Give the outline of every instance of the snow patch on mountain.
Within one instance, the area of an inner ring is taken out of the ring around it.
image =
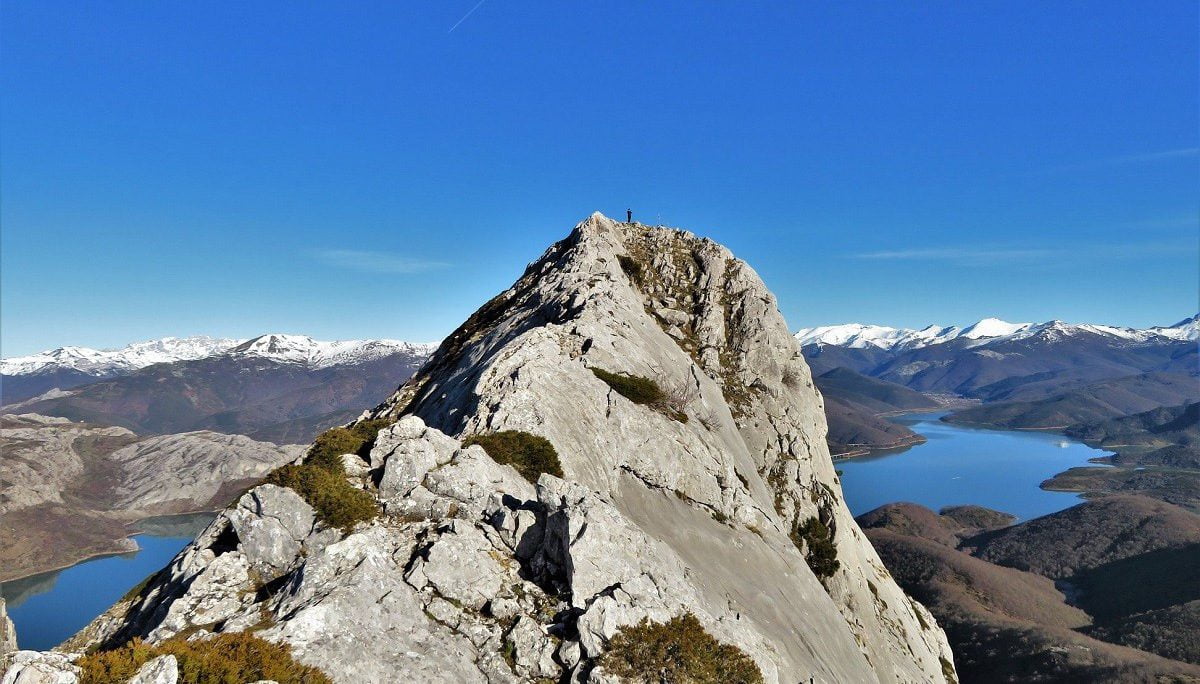
[[[883,349],[918,347],[941,342],[953,338],[959,334],[959,328],[952,327],[929,326],[921,330],[900,329],[883,326],[856,324],[857,323],[803,329],[795,335],[802,345],[815,344],[826,344],[854,348],[864,348],[873,347]]]
[[[228,355],[261,357],[280,362],[297,363],[316,368],[369,361],[397,353],[426,356],[436,348],[437,344],[412,343],[391,339],[369,340],[321,341],[306,336],[282,334],[268,334],[247,341],[229,350]]]
[[[184,338],[168,337],[156,340],[134,343],[119,349],[96,349],[74,346],[68,346],[31,355],[0,360],[0,375],[26,375],[46,371],[71,369],[91,375],[102,376],[128,372],[159,363],[166,363],[203,358],[226,351],[242,341],[234,339],[214,338],[206,336],[193,336]]]
[[[970,339],[992,338],[1012,335],[1030,328],[1034,324],[1028,323],[1011,323],[995,318],[985,318],[962,330],[958,337]]]
[[[195,360],[219,356],[259,357],[285,363],[297,363],[316,368],[368,361],[398,353],[426,356],[435,348],[436,344],[414,343],[388,339],[368,340],[321,341],[306,336],[282,334],[267,334],[247,340],[200,336],[181,338],[170,337],[132,344],[119,349],[102,350],[72,346],[41,352],[37,354],[0,360],[0,374],[7,376],[29,375],[64,370],[72,370],[99,377],[110,377],[129,373],[154,364]]]
[[[1200,314],[1183,320],[1172,326],[1151,328],[1150,332],[1169,338],[1181,340],[1200,340]]]
[[[795,335],[802,345],[828,345],[862,349],[874,347],[885,350],[915,349],[961,339],[972,341],[966,346],[978,346],[994,344],[1001,341],[1032,340],[1044,342],[1054,342],[1084,334],[1095,335],[1131,343],[1146,343],[1189,340],[1200,341],[1200,314],[1171,326],[1140,329],[1088,323],[1070,324],[1055,320],[1040,324],[1022,323],[1011,323],[995,318],[986,318],[964,328],[931,326],[918,330],[854,323],[801,329]]]

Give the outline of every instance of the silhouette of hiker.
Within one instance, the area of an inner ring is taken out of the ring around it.
[[[627,209],[627,223],[632,223],[632,213],[630,209]]]

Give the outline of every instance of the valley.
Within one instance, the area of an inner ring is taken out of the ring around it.
[[[154,516],[213,510],[222,506],[275,468],[300,456],[304,447],[275,445],[241,436],[202,431],[146,438],[123,428],[81,423],[36,414],[0,415],[0,451],[3,455],[0,488],[0,582],[74,564],[87,557],[132,551],[138,547],[128,538],[136,521]]]
[[[1200,543],[1200,402],[1200,373],[1196,360],[1196,317],[1174,326],[1141,331],[1100,326],[989,324],[991,336],[967,336],[979,327],[901,331],[873,326],[838,326],[799,333],[812,366],[863,375],[907,389],[950,391],[978,403],[938,414],[901,419],[930,441],[908,450],[885,450],[839,462],[845,493],[868,537],[905,590],[927,605],[948,633],[963,682],[1001,682],[1034,678],[1055,681],[1193,681],[1200,676]],[[971,435],[1009,435],[1011,440],[976,473],[980,449],[961,439]],[[841,385],[822,386],[828,407],[846,399],[871,407]],[[996,510],[963,520],[964,501]],[[951,452],[939,463],[939,447]]]

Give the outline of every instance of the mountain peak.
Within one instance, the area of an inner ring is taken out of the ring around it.
[[[1072,324],[1056,319],[1039,324],[1023,323],[1012,323],[996,318],[985,318],[965,328],[931,326],[918,330],[854,323],[801,329],[794,334],[802,346],[817,345],[828,345],[859,349],[872,347],[887,350],[916,349],[959,339],[970,340],[969,346],[974,347],[1009,341],[1033,338],[1048,342],[1074,338],[1081,334],[1096,335],[1124,343],[1147,343],[1189,340],[1200,340],[1200,314],[1179,322],[1173,326],[1140,329],[1088,323]]]
[[[788,531],[800,520],[817,517],[836,529],[844,570],[837,575],[834,602],[850,615],[851,643],[831,633],[830,642],[856,649],[888,674],[880,679],[924,680],[923,667],[941,672],[931,646],[941,638],[925,631],[891,579],[878,571],[871,548],[857,542],[824,441],[824,414],[809,371],[769,291],[753,270],[717,243],[678,229],[621,223],[593,214],[531,264],[515,284],[488,302],[446,339],[422,370],[369,416],[406,421],[418,417],[427,428],[455,439],[510,429],[543,437],[556,447],[564,477],[612,504],[623,521],[665,543],[662,553],[688,558],[697,552],[692,534],[715,516],[735,527]],[[738,594],[725,578],[738,575],[744,553],[761,559],[760,576],[797,586],[781,593],[798,597],[806,574],[775,567],[758,550],[763,540],[750,535],[735,555],[721,542],[704,552],[703,563],[686,562],[688,583],[707,587],[713,597]],[[765,628],[766,623],[814,609],[797,603],[785,608],[746,603],[738,611],[779,654],[772,666],[790,673],[821,671],[826,665],[795,667],[813,656],[795,650],[799,625]],[[622,580],[618,566],[602,572],[583,594],[622,582],[614,609],[633,620],[660,601],[658,591]],[[630,401],[604,377],[636,376],[657,385],[665,399],[649,406]],[[692,610],[713,617],[729,609],[697,598]],[[650,573],[672,583],[676,569]],[[916,661],[899,662],[895,653],[912,653]],[[875,605],[878,611],[856,611],[852,605]],[[767,534],[768,546],[784,539]]]
[[[196,360],[221,355],[260,357],[280,362],[324,366],[365,361],[394,353],[429,354],[436,345],[387,339],[333,341],[322,341],[303,335],[269,333],[247,340],[195,336],[182,338],[172,337],[133,343],[118,349],[101,350],[75,346],[67,346],[27,356],[0,360],[0,374],[7,376],[20,376],[68,371],[98,378],[106,378],[129,373],[154,364]]]
[[[962,330],[958,336],[968,339],[975,339],[999,337],[1013,334],[1029,328],[1032,324],[1028,323],[1010,323],[1001,319],[989,317],[985,318]]]

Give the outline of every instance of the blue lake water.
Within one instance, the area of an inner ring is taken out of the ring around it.
[[[0,594],[6,599],[8,612],[16,628],[19,648],[42,650],[52,648],[71,636],[108,608],[147,576],[165,566],[214,517],[210,513],[184,516],[171,516],[144,521],[138,527],[143,531],[135,538],[140,548],[136,552],[94,558],[62,570],[44,573],[0,584]]]
[[[980,429],[940,422],[943,413],[906,414],[892,419],[926,438],[927,442],[906,449],[838,461],[834,466],[842,472],[842,487],[848,506],[855,516],[887,503],[902,501],[917,503],[936,511],[947,505],[976,504],[1015,515],[1024,520],[1065,509],[1082,501],[1077,493],[1042,491],[1039,483],[1073,466],[1090,465],[1088,461],[1107,453],[1047,432]]]

